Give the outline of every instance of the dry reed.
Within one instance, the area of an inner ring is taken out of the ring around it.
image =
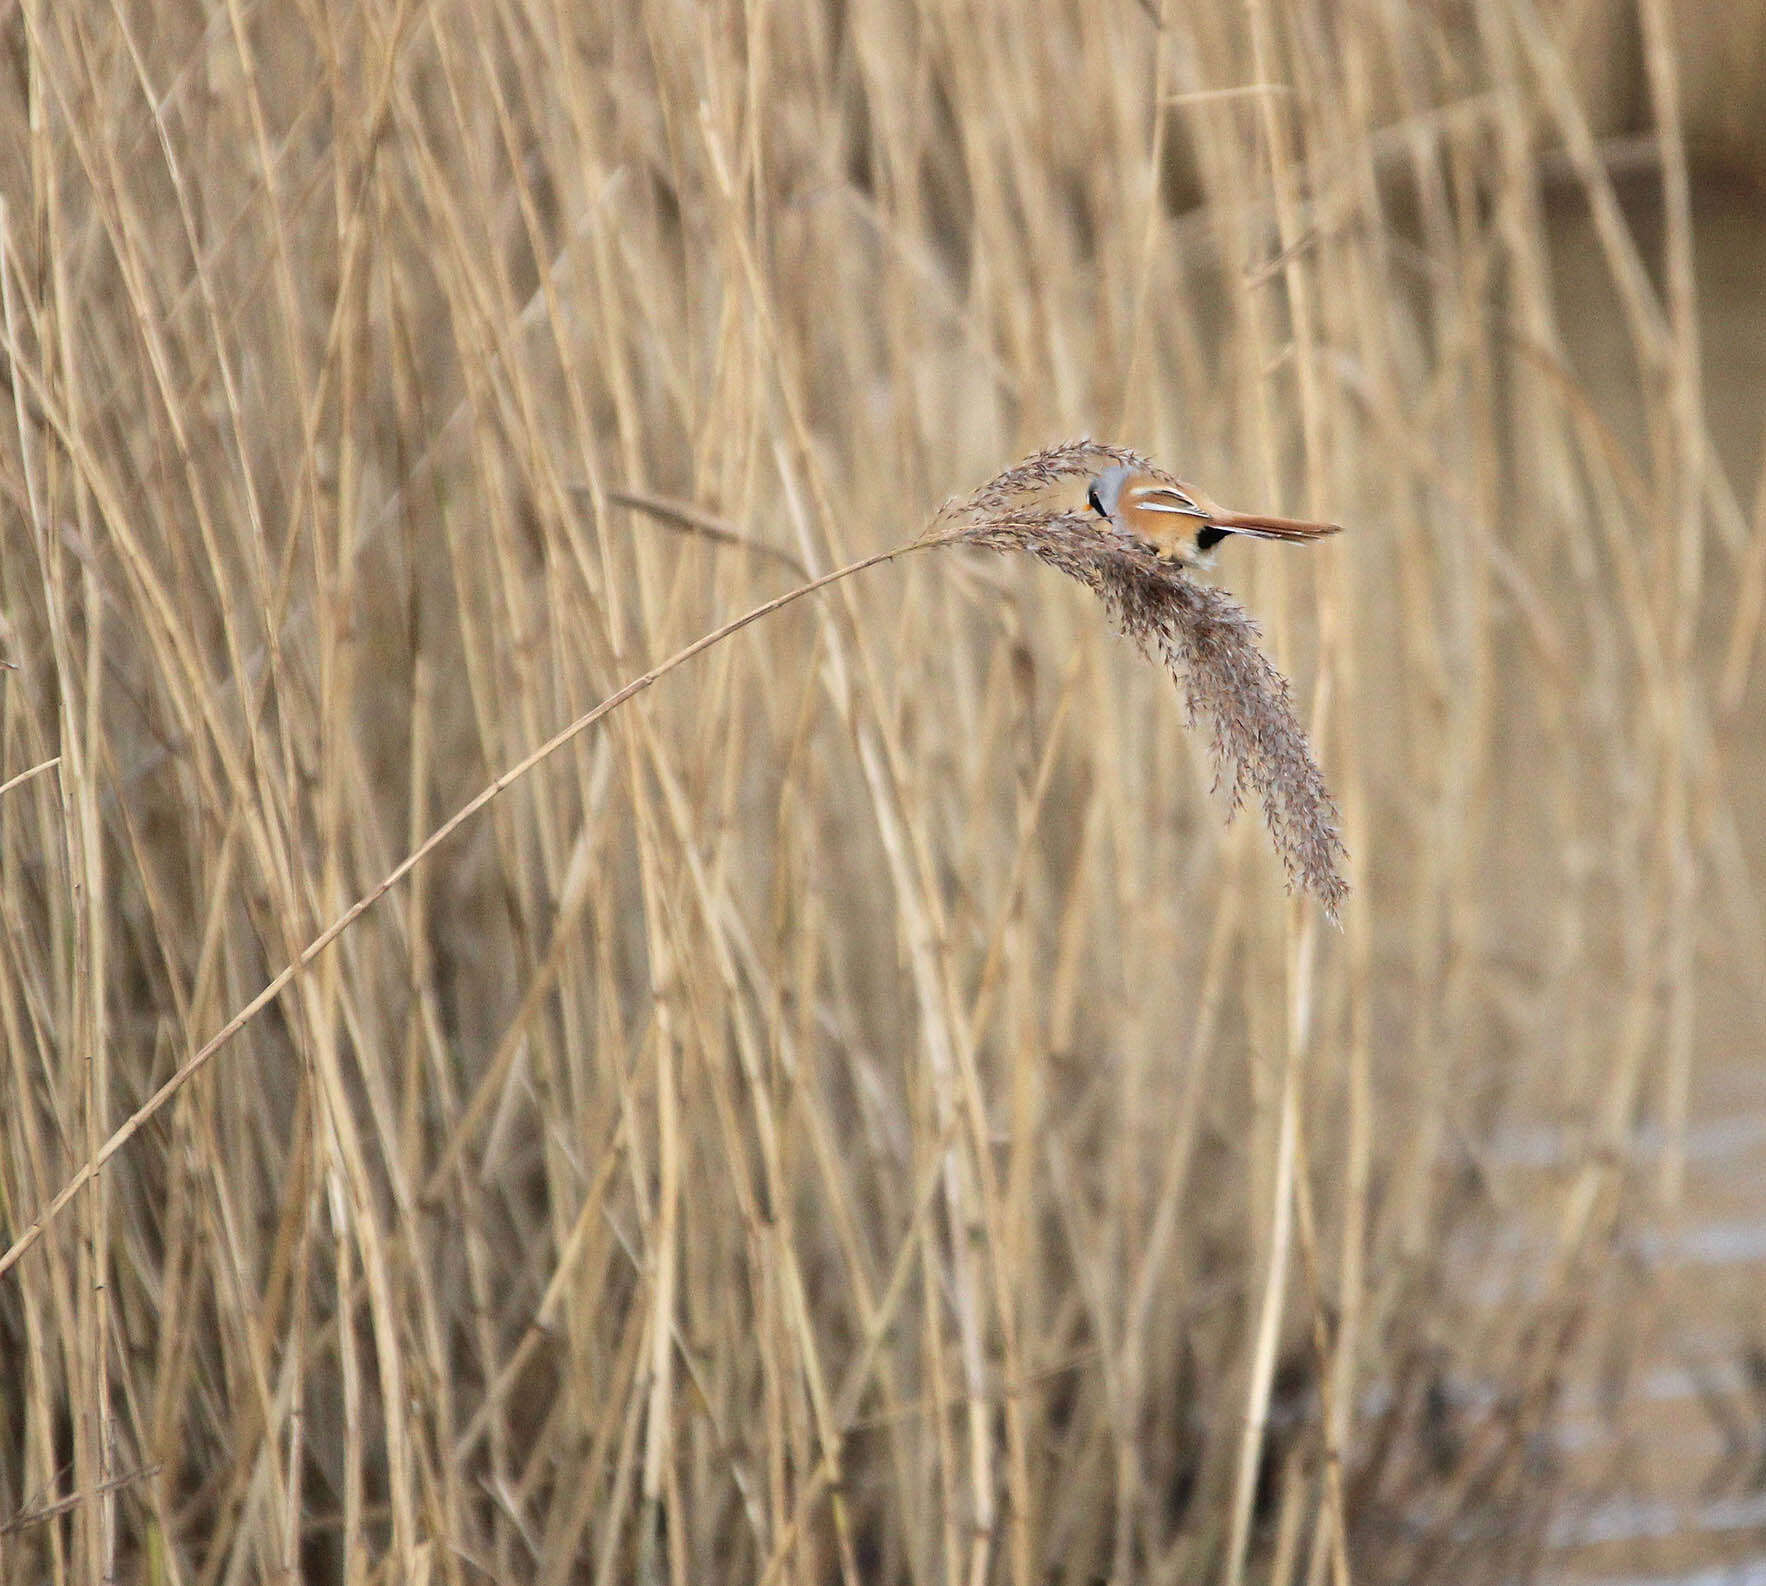
[[[189,7],[25,0],[0,27],[0,766],[0,1531],[0,1581],[895,1582],[1490,1582],[1635,1566],[1635,1488],[1701,1519],[1700,1420],[1758,1345],[1758,1266],[1700,1255],[1704,1221],[1743,1216],[1766,965],[1759,887],[1766,469],[1758,474],[1758,317],[1759,209],[1697,171],[1751,85],[1716,94],[1686,27],[1736,29],[1735,9],[1639,0],[1636,52],[1609,4],[1345,7],[1322,0],[887,7],[854,3]],[[1124,436],[1233,499],[1353,524],[1323,555],[1228,545],[1220,570],[1298,682],[1292,698],[1235,602],[1066,510],[1105,447],[1057,448],[945,509],[929,539],[1032,554],[1086,588],[958,550],[889,551],[920,509],[1045,436]],[[1285,900],[1250,820],[1222,828],[1193,768],[1211,759],[1227,804],[1258,797],[1293,891]],[[1176,679],[1200,740],[1093,603]],[[1704,1565],[1744,1554],[1739,1529],[1689,1537]]]

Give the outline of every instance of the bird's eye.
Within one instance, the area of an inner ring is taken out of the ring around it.
[[[1100,516],[1107,516],[1102,506],[1095,484],[1088,492],[1088,501],[1093,510]]]

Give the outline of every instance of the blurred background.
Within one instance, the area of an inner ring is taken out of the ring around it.
[[[171,6],[24,1],[0,19],[0,1244],[0,1577],[7,1581],[1503,1582],[1766,1579],[1766,801],[1765,8],[1753,3],[944,0]],[[709,649],[513,782],[166,1095],[154,1093],[447,816],[581,713],[706,631],[815,574],[914,538],[941,502],[1040,447],[1083,434],[1139,448],[1230,505],[1345,523],[1317,549],[1229,542],[1211,573],[1259,617],[1343,810],[1354,884],[1340,931],[1287,895],[1255,810],[1230,821],[1175,692],[1079,588],[1029,560],[937,549],[850,578]]]

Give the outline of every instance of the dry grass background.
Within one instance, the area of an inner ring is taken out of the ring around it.
[[[1573,1469],[1560,1421],[1581,1358],[1620,1385],[1666,1324],[1636,1239],[1684,1216],[1700,1066],[1758,1044],[1758,1002],[1707,1018],[1701,976],[1766,985],[1754,880],[1765,496],[1716,430],[1758,441],[1758,404],[1706,400],[1689,153],[1738,159],[1759,126],[1721,76],[1758,91],[1760,8],[1493,4],[629,4],[120,5],[25,3],[0,16],[0,374],[0,1219],[0,1576],[9,1581],[666,1581],[1514,1580],[1541,1568]],[[699,636],[816,573],[914,539],[943,499],[1062,436],[1133,444],[1236,505],[1337,519],[1351,531],[1311,553],[1229,544],[1216,574],[1262,621],[1344,813],[1354,886],[1340,933],[1284,888],[1256,818],[1228,823],[1170,680],[1117,637],[1086,592],[1025,560],[945,547],[851,577],[707,649],[511,783],[147,1114],[145,1102],[444,819],[575,718]],[[1524,1177],[1490,1143],[1522,1123],[1568,1143]],[[1640,1459],[1651,1434],[1614,1409],[1602,1426],[1614,1469]]]

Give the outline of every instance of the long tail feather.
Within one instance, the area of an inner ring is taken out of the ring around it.
[[[1278,517],[1221,511],[1212,518],[1212,523],[1221,530],[1253,537],[1286,541],[1306,541],[1341,533],[1341,525]]]

